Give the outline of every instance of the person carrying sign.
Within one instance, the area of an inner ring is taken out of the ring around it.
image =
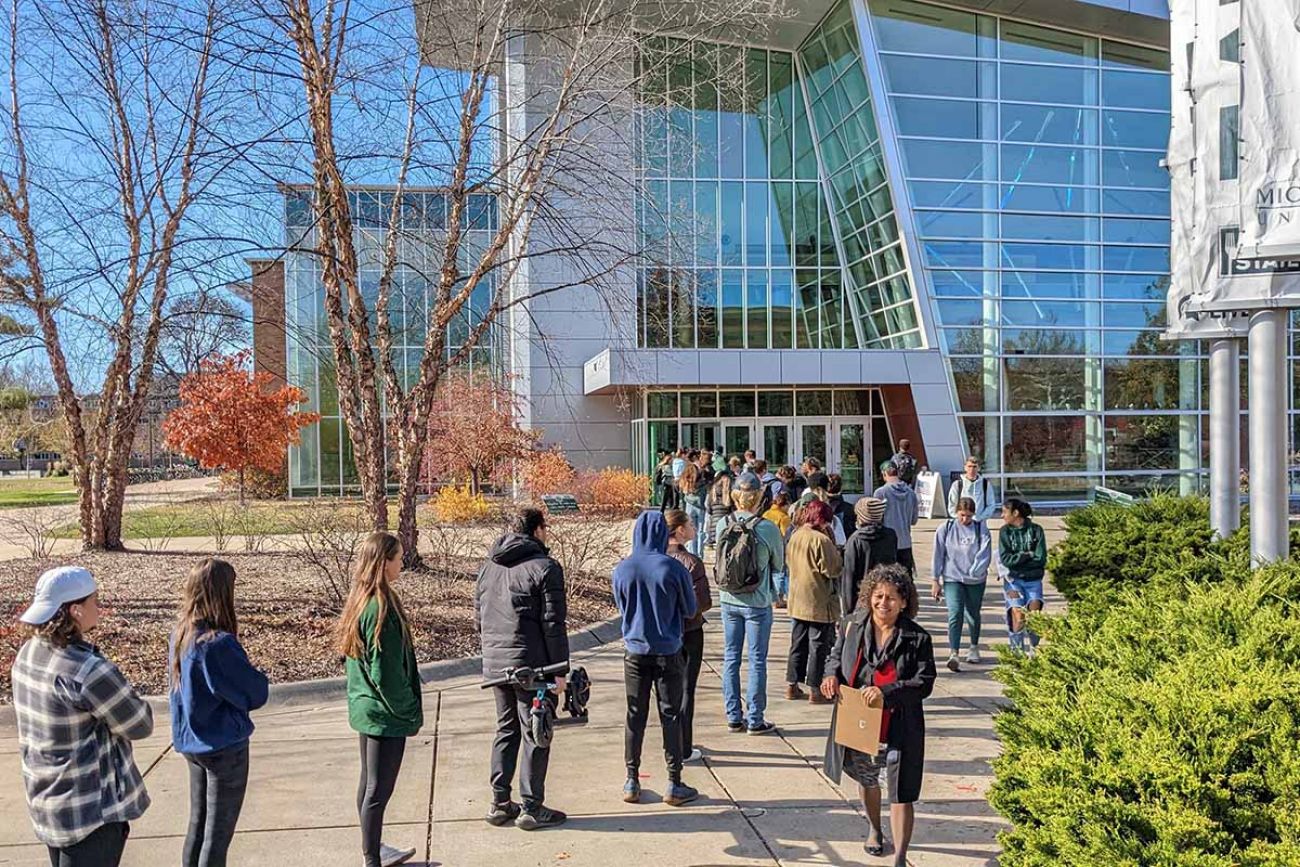
[[[914,620],[919,607],[918,593],[908,571],[897,564],[874,567],[864,581],[856,610],[840,622],[836,644],[827,661],[820,692],[827,698],[836,698],[843,689],[861,690],[868,706],[883,707],[878,752],[871,756],[840,745],[836,740],[834,716],[826,747],[824,772],[836,784],[843,773],[858,783],[871,828],[866,846],[867,855],[883,856],[885,848],[881,818],[881,783],[889,788],[895,867],[904,867],[914,822],[914,805],[920,796],[925,746],[925,725],[922,703],[932,693],[936,672],[931,636]]]

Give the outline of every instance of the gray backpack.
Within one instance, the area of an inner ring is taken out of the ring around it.
[[[755,529],[762,516],[755,515],[744,521],[734,519],[729,521],[719,536],[717,544],[714,580],[719,589],[731,593],[747,593],[756,590],[762,581],[758,548],[762,544]]]

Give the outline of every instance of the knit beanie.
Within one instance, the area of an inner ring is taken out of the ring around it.
[[[883,499],[872,497],[863,497],[856,502],[854,508],[857,526],[882,523],[886,509],[886,503]]]

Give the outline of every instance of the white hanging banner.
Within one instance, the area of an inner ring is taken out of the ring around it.
[[[1258,255],[1257,241],[1246,247],[1246,224],[1257,219],[1242,204],[1255,195],[1253,174],[1273,146],[1300,133],[1290,129],[1276,135],[1247,126],[1260,121],[1249,117],[1248,108],[1260,106],[1273,71],[1257,61],[1246,62],[1248,36],[1243,20],[1251,8],[1255,17],[1271,19],[1273,30],[1281,30],[1276,14],[1264,15],[1259,5],[1270,6],[1280,0],[1250,0],[1224,5],[1218,0],[1171,0],[1172,123],[1167,162],[1171,177],[1171,254],[1172,286],[1168,298],[1169,327],[1166,336],[1173,338],[1204,338],[1242,335],[1245,322],[1242,311],[1279,306],[1300,306],[1300,268],[1291,271],[1287,263]],[[1286,41],[1294,57],[1288,65],[1300,73],[1300,37],[1288,23]],[[1296,232],[1300,239],[1300,192],[1297,188]],[[1291,116],[1300,124],[1300,108],[1291,106]],[[1249,81],[1242,73],[1248,70],[1256,76]],[[1292,6],[1300,0],[1283,0]]]
[[[1300,273],[1300,0],[1243,0],[1240,4],[1241,52],[1241,82],[1240,135],[1243,146],[1240,183],[1241,221],[1237,258],[1261,263],[1259,267],[1275,266],[1274,270]],[[1290,289],[1300,293],[1300,283]]]

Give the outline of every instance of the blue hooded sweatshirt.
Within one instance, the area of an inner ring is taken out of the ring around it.
[[[254,667],[235,636],[223,631],[213,631],[187,646],[180,662],[180,678],[169,694],[173,746],[180,754],[208,754],[247,741],[254,729],[249,712],[263,706],[268,701],[268,678]],[[168,657],[175,654],[174,636]]]
[[[681,650],[684,622],[696,613],[697,606],[691,575],[680,562],[666,554],[668,531],[664,515],[656,510],[641,513],[634,528],[632,553],[615,567],[612,576],[613,594],[622,618],[622,634],[626,651],[635,654],[671,655]]]

